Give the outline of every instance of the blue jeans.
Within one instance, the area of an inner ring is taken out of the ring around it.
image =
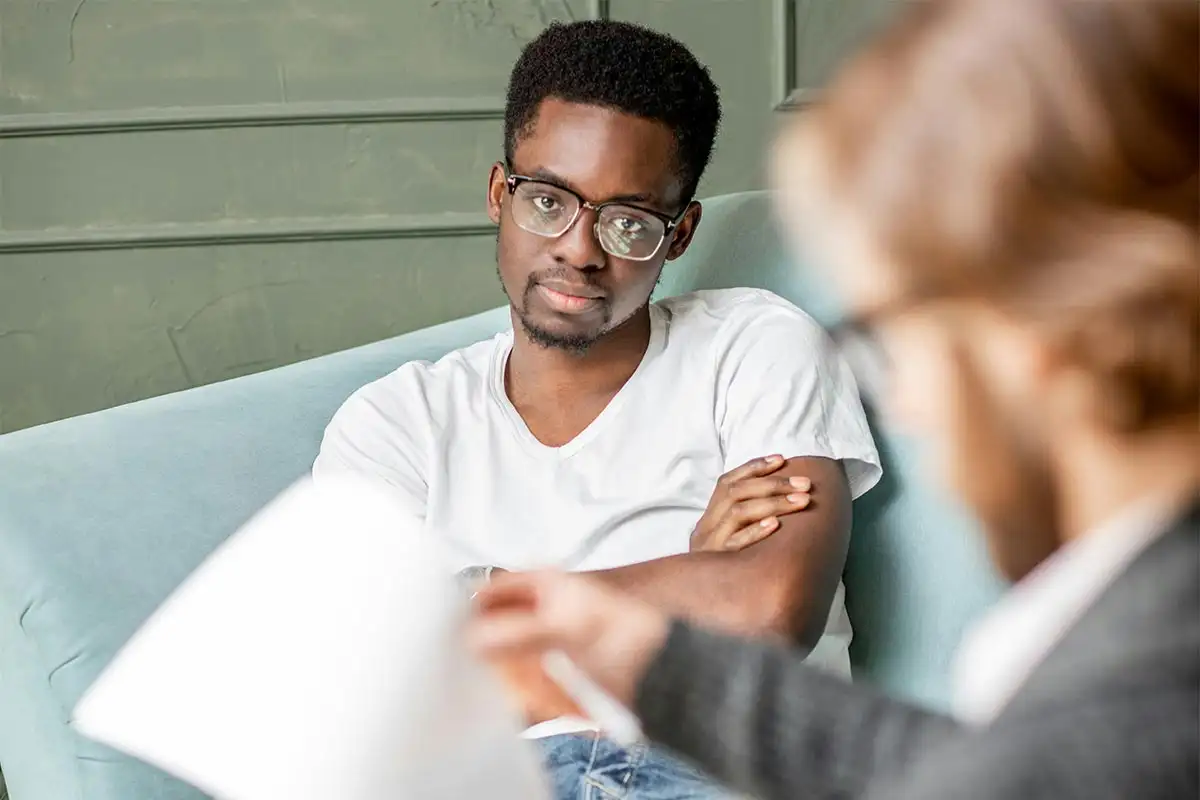
[[[593,733],[552,736],[537,740],[555,800],[728,800],[729,796],[720,787],[691,766],[641,743],[628,749]]]

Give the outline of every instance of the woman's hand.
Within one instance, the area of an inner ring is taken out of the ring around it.
[[[550,572],[499,575],[477,595],[477,614],[467,630],[473,647],[490,663],[518,663],[526,666],[505,673],[525,706],[527,718],[534,721],[559,716],[564,710],[562,692],[548,691],[541,681],[548,681],[540,667],[540,658],[546,651],[561,650],[617,700],[632,706],[640,680],[669,635],[670,619],[657,608],[581,575]]]
[[[527,726],[564,716],[584,718],[585,714],[545,672],[541,663],[541,652],[506,653],[487,656],[487,661],[503,680],[523,714]]]

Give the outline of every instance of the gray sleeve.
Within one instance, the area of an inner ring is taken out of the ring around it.
[[[1000,717],[994,725],[957,737],[930,759],[912,765],[902,784],[890,787],[887,796],[896,800],[955,800],[966,797],[976,800],[1095,800],[1168,800],[1200,797],[1200,703],[1194,688],[1173,690],[1115,690],[1106,695],[1083,699],[1076,697],[1037,710]]]
[[[890,772],[900,778],[900,769],[961,731],[953,720],[892,700],[868,688],[854,685],[803,664],[801,655],[778,646],[733,638],[675,623],[666,644],[641,681],[636,709],[650,738],[676,751],[731,788],[762,798],[858,798]]]

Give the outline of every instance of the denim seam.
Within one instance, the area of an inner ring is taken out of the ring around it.
[[[600,740],[600,734],[596,732],[593,736],[593,745],[586,770],[584,772],[582,780],[583,786],[580,788],[592,787],[598,789],[606,794],[608,794],[605,790],[591,779],[591,773],[594,768],[598,752]],[[591,791],[586,794],[591,796]]]
[[[592,789],[601,793],[605,797],[617,800],[628,796],[631,784],[638,771],[644,763],[648,754],[648,746],[643,743],[636,744],[625,751],[629,756],[628,763],[622,782],[620,794],[615,794],[606,786],[591,777],[593,767],[600,740],[598,734],[593,749],[592,758],[584,779],[585,783]]]

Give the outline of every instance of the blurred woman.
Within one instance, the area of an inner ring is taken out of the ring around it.
[[[486,654],[562,649],[606,688],[635,709],[650,737],[677,750],[732,787],[761,797],[1048,798],[1179,798],[1200,796],[1200,186],[1200,6],[1190,0],[929,0],[906,5],[898,21],[848,65],[819,104],[802,114],[775,153],[782,214],[789,231],[841,287],[852,313],[835,334],[851,354],[874,353],[865,383],[905,422],[933,442],[942,473],[985,523],[992,559],[1016,584],[964,642],[953,716],[936,715],[822,675],[786,649],[705,632],[579,577],[550,574],[510,576],[486,589],[472,635]]]

